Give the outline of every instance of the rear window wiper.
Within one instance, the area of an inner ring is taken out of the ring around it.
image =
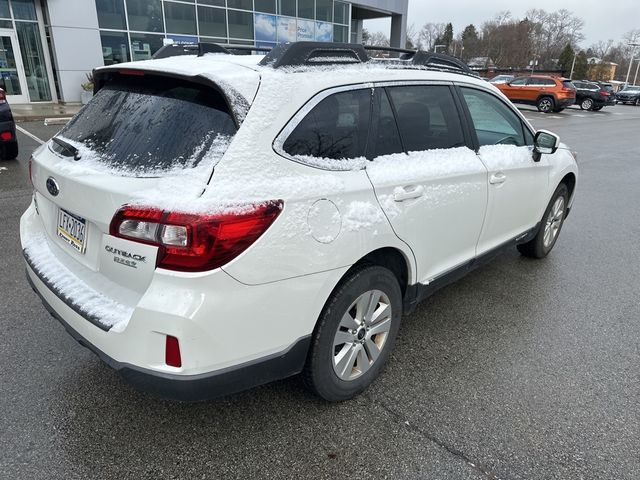
[[[55,150],[59,153],[64,156],[68,157],[72,157],[76,160],[80,160],[81,156],[80,152],[77,148],[65,141],[60,138],[56,137],[52,137],[53,142],[61,148]]]

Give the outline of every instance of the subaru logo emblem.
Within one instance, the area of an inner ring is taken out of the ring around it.
[[[56,181],[53,177],[48,177],[46,181],[46,187],[48,192],[53,196],[57,196],[59,192],[59,187]]]

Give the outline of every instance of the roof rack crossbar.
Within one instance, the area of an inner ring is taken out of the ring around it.
[[[359,44],[355,44],[331,42],[306,42],[286,43],[279,44],[272,49],[270,53],[265,56],[260,63],[262,65],[268,65],[274,68],[309,65],[344,64],[363,63],[368,61],[369,58],[363,46]]]

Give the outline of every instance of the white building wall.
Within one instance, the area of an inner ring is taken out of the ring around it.
[[[103,65],[102,52],[95,1],[91,0],[48,0],[46,3],[50,25],[50,31],[54,61],[56,66],[60,93],[60,102],[80,102],[81,90],[81,84],[87,82],[86,75],[96,67]]]

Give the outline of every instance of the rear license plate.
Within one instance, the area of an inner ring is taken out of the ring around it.
[[[57,235],[77,251],[82,254],[85,253],[87,228],[86,220],[59,207],[58,215]]]

